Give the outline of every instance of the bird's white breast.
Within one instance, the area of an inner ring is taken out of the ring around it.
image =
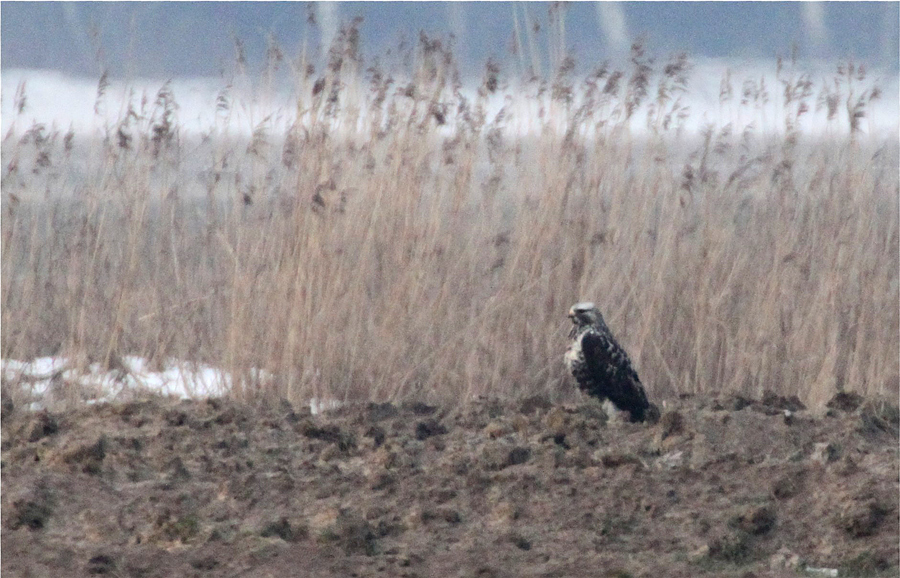
[[[581,339],[576,338],[566,351],[564,358],[565,365],[571,372],[575,365],[582,362],[583,358],[581,343]]]

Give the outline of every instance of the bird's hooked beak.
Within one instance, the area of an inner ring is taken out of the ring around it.
[[[571,329],[569,333],[569,338],[573,339],[577,333],[578,329],[578,325],[574,308],[569,310],[567,316],[570,320],[572,324]]]

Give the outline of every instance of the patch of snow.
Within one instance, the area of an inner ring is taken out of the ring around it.
[[[79,367],[68,359],[60,357],[38,358],[32,361],[0,360],[0,372],[5,382],[17,385],[26,395],[27,407],[32,410],[44,409],[53,402],[68,399],[79,399],[87,403],[96,403],[114,400],[125,393],[144,392],[187,399],[196,399],[220,396],[230,390],[232,383],[231,376],[219,369],[207,365],[171,360],[159,371],[151,370],[147,359],[129,356],[122,359],[121,367],[111,370],[101,368],[100,364],[94,363],[86,367]],[[257,378],[267,378],[266,372],[258,372]]]
[[[0,360],[0,373],[4,382],[16,388],[20,397],[19,406],[34,411],[45,409],[57,404],[75,400],[90,404],[119,400],[139,394],[154,394],[182,399],[203,399],[223,396],[230,392],[235,381],[228,372],[208,365],[168,359],[161,369],[152,369],[148,360],[133,356],[122,357],[120,368],[105,369],[97,362],[81,368],[73,361],[63,357],[51,357],[37,358],[31,361]],[[308,401],[311,414],[316,415],[342,407],[346,404],[338,399],[313,397]],[[253,369],[245,377],[237,380],[242,385],[264,386],[273,381],[274,376],[265,370]]]
[[[839,576],[839,572],[837,569],[829,568],[822,568],[808,567],[804,568],[806,573],[821,576],[835,577]]]
[[[329,398],[320,399],[315,397],[310,399],[309,404],[311,414],[315,415],[340,408],[345,404],[337,399]]]

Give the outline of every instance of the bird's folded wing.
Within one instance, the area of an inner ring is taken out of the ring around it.
[[[584,335],[581,343],[586,364],[590,373],[599,376],[605,374],[609,379],[620,387],[628,387],[635,390],[631,393],[642,399],[646,405],[646,396],[637,373],[632,367],[630,359],[626,353],[611,336],[606,335],[593,331],[589,331]]]

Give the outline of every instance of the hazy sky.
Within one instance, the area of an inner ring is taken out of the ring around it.
[[[251,65],[259,65],[266,50],[266,38],[272,35],[288,56],[297,56],[305,40],[310,50],[317,50],[345,21],[361,15],[362,48],[366,56],[383,55],[397,47],[401,38],[415,42],[421,29],[432,35],[456,35],[456,55],[465,74],[479,70],[489,56],[511,64],[515,22],[524,30],[526,19],[541,26],[533,39],[546,67],[550,46],[555,44],[560,30],[548,25],[549,3],[363,2],[175,2],[4,2],[0,6],[2,68],[39,68],[95,77],[105,67],[115,76],[212,76],[231,66],[235,55],[233,37],[243,41]],[[795,43],[800,57],[833,60],[848,57],[891,70],[898,70],[900,2],[663,2],[573,3],[565,7],[565,45],[579,63],[591,66],[625,52],[632,38],[643,35],[654,52],[664,54],[685,49],[693,57],[769,58],[788,54]],[[316,25],[307,24],[310,11],[315,15]]]

